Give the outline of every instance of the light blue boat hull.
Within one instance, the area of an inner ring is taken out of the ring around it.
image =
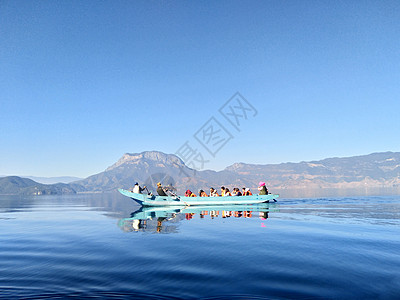
[[[261,203],[266,202],[273,201],[280,196],[273,194],[263,195],[241,196],[212,197],[205,197],[165,196],[157,196],[153,195],[141,194],[134,193],[130,191],[122,189],[117,189],[121,194],[128,197],[132,199],[138,203],[145,206],[180,206],[203,205],[228,205],[251,204]]]

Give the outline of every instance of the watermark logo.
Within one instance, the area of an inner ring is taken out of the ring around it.
[[[218,152],[233,138],[233,136],[215,117],[211,117],[194,135],[195,138],[214,158]]]
[[[204,168],[205,163],[209,162],[209,160],[205,160],[201,152],[198,151],[198,149],[193,148],[190,146],[188,141],[186,141],[176,152],[175,154],[179,156],[190,168],[199,170]]]
[[[203,169],[206,163],[210,162],[203,153],[209,153],[214,159],[218,152],[234,138],[234,134],[230,130],[234,129],[239,132],[242,130],[240,128],[244,122],[256,116],[258,112],[253,105],[238,92],[237,92],[218,109],[219,114],[217,114],[218,118],[213,114],[193,135],[194,139],[200,144],[201,148],[197,148],[192,145],[191,141],[187,140],[178,148],[175,154],[180,157],[183,161],[190,169],[192,174],[188,174],[188,170],[181,166],[180,168],[181,172],[180,175],[185,175],[189,181],[196,175],[196,170],[199,171]],[[228,121],[228,126],[224,125],[222,120]]]
[[[164,184],[164,188],[169,191],[174,192],[176,192],[175,183],[175,181],[173,177],[165,173],[154,173],[147,178],[144,184],[144,185],[152,190],[157,188],[157,183],[159,182]]]
[[[251,117],[255,117],[258,112],[241,94],[237,92],[237,93],[232,96],[219,110],[220,113],[236,130],[240,131],[240,127],[243,121],[247,120]]]

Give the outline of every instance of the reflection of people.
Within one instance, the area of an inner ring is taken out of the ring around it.
[[[219,211],[210,211],[210,216],[213,220],[216,216],[217,218],[219,214]]]
[[[132,222],[132,226],[135,231],[138,231],[139,230],[139,226],[140,220],[133,220]]]
[[[265,185],[265,182],[259,182],[259,188],[258,186],[259,194],[260,195],[267,195],[268,193],[268,191]]]
[[[159,181],[157,184],[157,192],[159,196],[167,196],[167,195],[162,187],[161,183]]]
[[[252,211],[244,211],[243,214],[244,218],[251,218],[252,216]]]
[[[135,218],[132,222],[132,227],[134,231],[140,231],[142,229],[146,229],[146,220],[136,219]]]
[[[185,216],[186,220],[191,220],[195,214],[196,213],[185,213]]]
[[[268,212],[260,212],[259,215],[262,220],[264,220],[268,219],[269,215],[268,217]]]
[[[162,223],[165,219],[166,221],[166,217],[159,217],[157,220],[157,232],[161,232],[162,228]]]

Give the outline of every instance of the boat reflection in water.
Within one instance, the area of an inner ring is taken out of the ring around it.
[[[149,207],[143,206],[136,211],[131,213],[130,218],[124,218],[119,220],[118,225],[124,232],[146,232],[171,233],[178,232],[179,223],[184,220],[190,220],[196,218],[204,219],[227,218],[251,218],[256,217],[264,220],[268,218],[270,212],[278,211],[279,205],[278,203],[260,203],[262,204],[211,206],[189,206],[185,207],[179,206],[169,206]]]

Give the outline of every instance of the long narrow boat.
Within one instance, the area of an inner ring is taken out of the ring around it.
[[[226,205],[249,204],[263,203],[272,201],[275,202],[279,195],[273,194],[263,195],[241,196],[210,197],[197,197],[175,196],[157,196],[153,195],[143,194],[134,193],[130,191],[122,189],[117,189],[121,194],[128,197],[132,199],[138,203],[145,206],[180,206],[203,205]]]

